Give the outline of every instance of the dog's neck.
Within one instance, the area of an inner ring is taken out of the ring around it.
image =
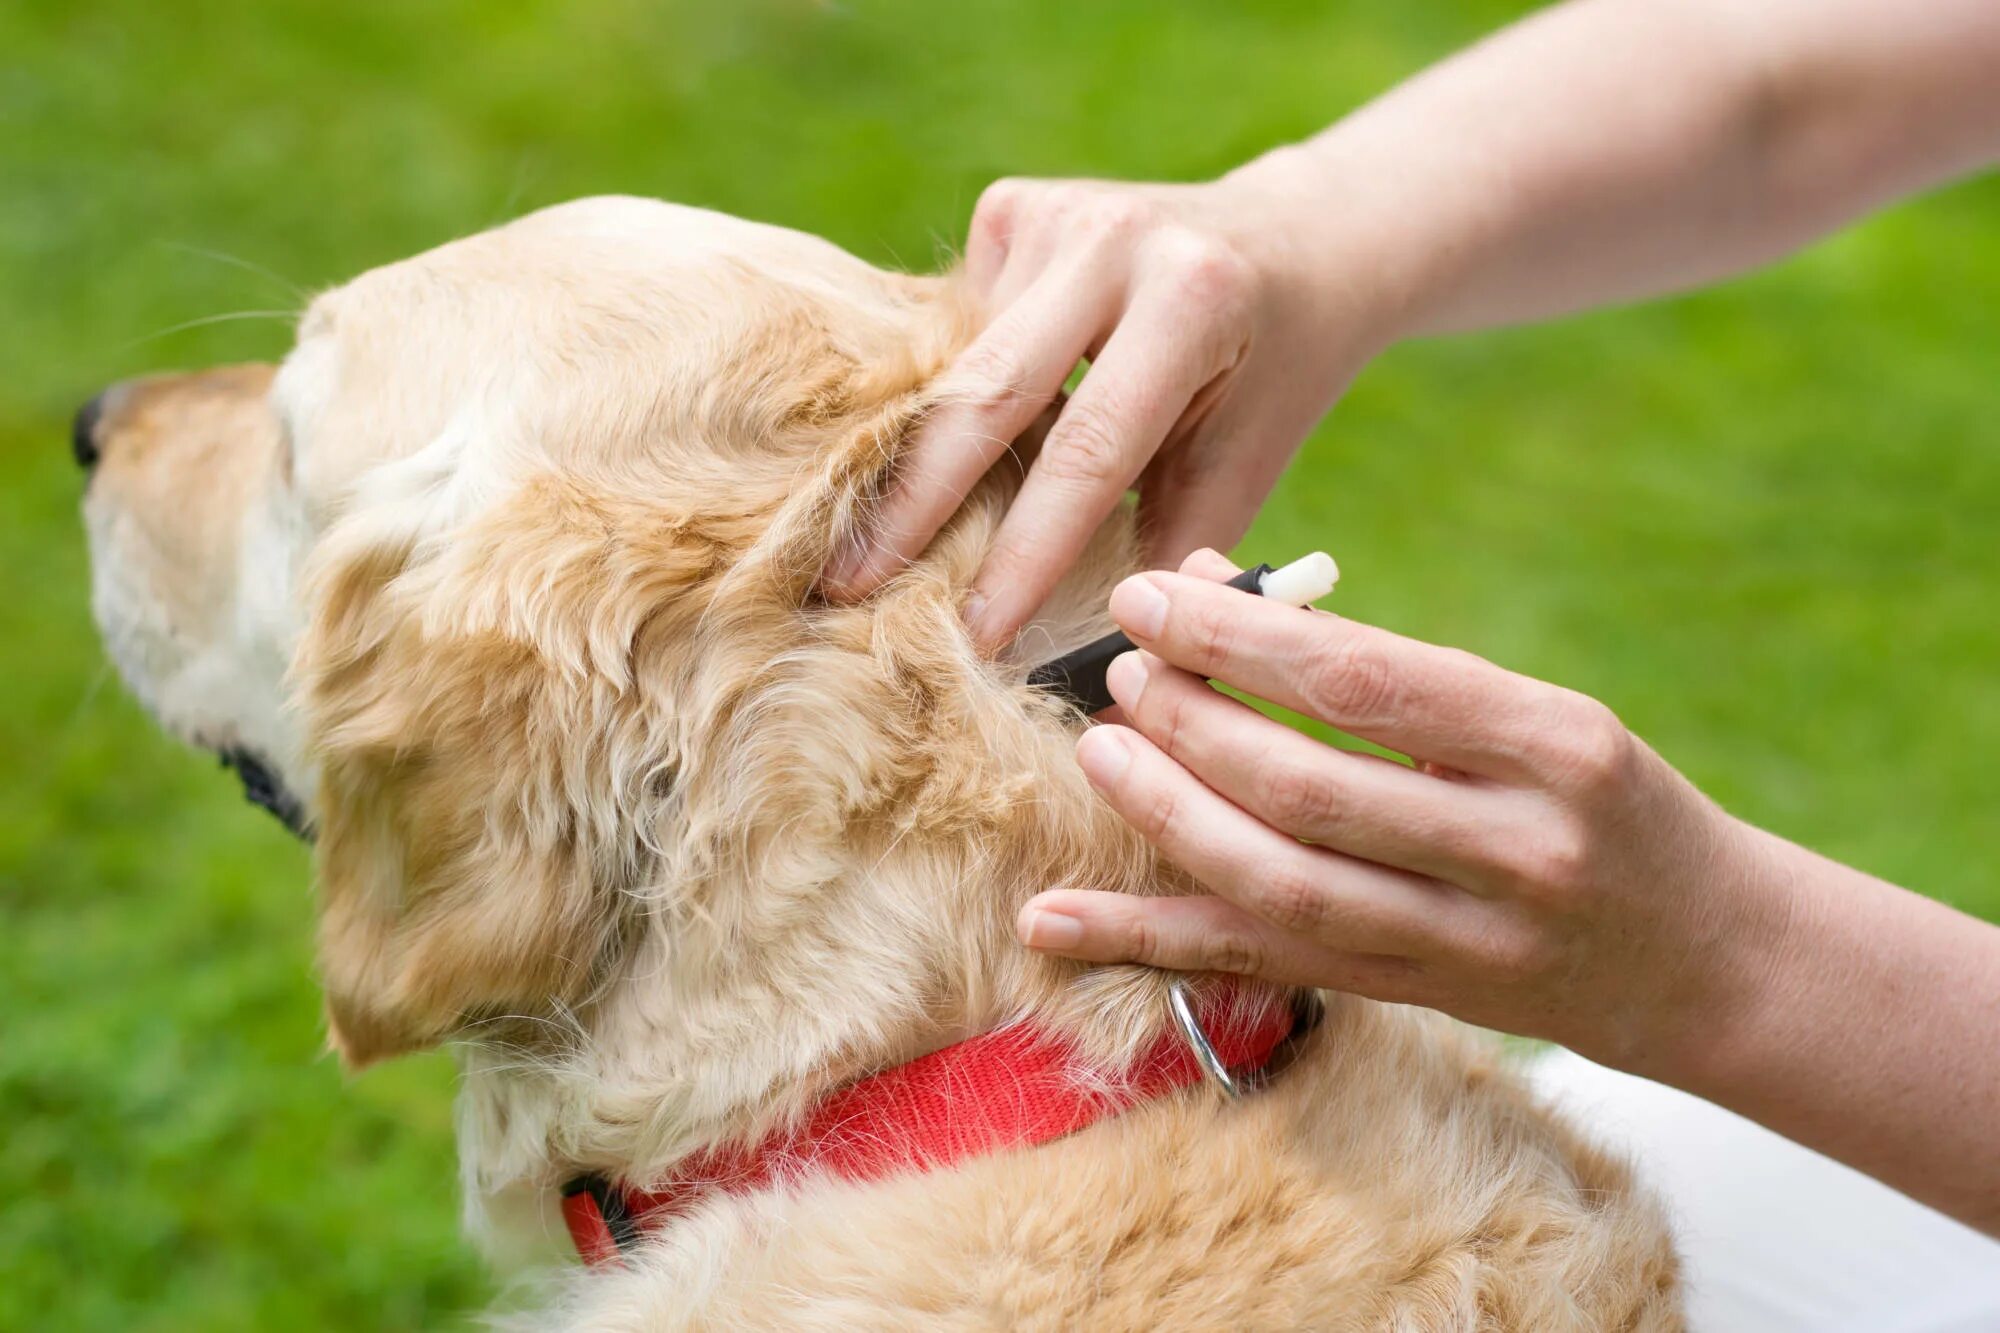
[[[958,533],[914,573],[862,607],[820,612],[809,641],[786,645],[751,690],[722,708],[684,757],[673,828],[654,832],[661,853],[646,915],[613,979],[578,1018],[584,1039],[563,1057],[524,1062],[517,1051],[467,1047],[460,1141],[471,1198],[517,1187],[543,1191],[580,1169],[643,1183],[703,1147],[755,1138],[799,1116],[831,1087],[1029,1013],[1108,1066],[1132,1058],[1160,1032],[1162,979],[1135,969],[1082,969],[1027,953],[1014,940],[1013,917],[1029,895],[1061,883],[1157,892],[1162,874],[1150,850],[1092,794],[1071,759],[1077,719],[1020,684],[1024,669],[981,662],[959,626],[957,605],[982,545]],[[1103,632],[1109,587],[1133,566],[1129,530],[1109,529],[1022,641],[1022,661],[1062,651]],[[739,679],[743,664],[715,668]]]

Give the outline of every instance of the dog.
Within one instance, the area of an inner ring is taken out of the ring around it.
[[[815,237],[662,202],[606,197],[554,207],[369,273],[312,301],[285,362],[141,379],[107,389],[77,419],[97,622],[125,681],[168,730],[235,763],[252,795],[314,841],[327,1038],[348,1068],[449,1042],[464,1068],[457,1124],[468,1227],[504,1271],[528,1271],[566,1229],[594,1263],[564,1267],[527,1322],[578,1328],[955,1328],[1677,1329],[1677,1257],[1662,1212],[1626,1167],[1532,1098],[1489,1043],[1428,1012],[1349,996],[1281,996],[1245,982],[1083,966],[1018,948],[1011,922],[1029,894],[1063,884],[1156,895],[1193,887],[1093,795],[1070,757],[1083,717],[1025,680],[1030,666],[1105,633],[1108,591],[1139,564],[1132,514],[1115,514],[1010,654],[982,657],[958,612],[1016,481],[996,468],[921,559],[860,605],[820,601],[815,573],[865,518],[977,319],[955,279],[884,272]]]

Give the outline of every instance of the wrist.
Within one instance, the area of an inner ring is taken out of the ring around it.
[[[1452,164],[1449,153],[1425,142],[1397,117],[1365,108],[1312,139],[1273,150],[1221,178],[1218,184],[1280,220],[1276,236],[1301,287],[1329,306],[1363,305],[1378,349],[1451,326],[1462,294],[1504,229],[1503,192],[1474,188]]]
[[[1694,950],[1706,963],[1691,970],[1702,977],[1694,992],[1698,997],[1662,1043],[1657,1070],[1641,1071],[1670,1084],[1728,1104],[1745,1088],[1759,1083],[1806,1053],[1816,1040],[1815,997],[1831,962],[1845,953],[1827,934],[1838,914],[1828,914],[1822,889],[1809,863],[1818,860],[1797,845],[1725,815],[1732,867],[1724,880],[1726,907],[1713,915]]]
[[[1775,1030],[1789,1026],[1797,1009],[1800,956],[1809,954],[1812,911],[1796,868],[1787,858],[1791,845],[1709,805],[1707,834],[1690,841],[1706,852],[1687,865],[1678,884],[1662,884],[1658,900],[1668,913],[1647,929],[1662,947],[1654,949],[1655,981],[1634,993],[1636,1004],[1607,1034],[1610,1044],[1601,1050],[1577,1049],[1601,1063],[1704,1095],[1759,1065],[1771,1047]]]
[[[1226,229],[1265,275],[1269,290],[1296,313],[1291,322],[1349,369],[1416,332],[1432,266],[1421,252],[1426,239],[1420,228],[1397,228],[1376,208],[1359,206],[1343,172],[1325,160],[1317,145],[1289,145],[1266,153],[1204,187],[1213,195]]]
[[[1659,1068],[1630,1068],[1725,1107],[1983,1229],[2000,1234],[2000,1168],[1991,1151],[1991,1110],[2000,1100],[2000,1065],[1992,1059],[1991,1016],[2000,1006],[2000,931],[1940,904],[1766,833],[1745,828],[1758,865],[1759,947],[1734,960],[1705,1017],[1662,1046]]]

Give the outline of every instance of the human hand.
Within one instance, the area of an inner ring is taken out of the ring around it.
[[[1476,1024],[1559,1041],[1604,1062],[1658,1075],[1694,1042],[1713,1050],[1777,956],[1788,924],[1763,836],[1725,815],[1595,701],[1452,651],[1323,613],[1295,610],[1219,586],[1234,567],[1204,550],[1175,573],[1135,575],[1113,593],[1111,612],[1140,650],[1114,662],[1109,683],[1128,726],[1094,726],[1078,742],[1078,761],[1106,800],[1214,896],[1146,898],[1079,890],[1046,891],[1024,906],[1017,926],[1028,945],[1086,959],[1249,974],[1437,1008]],[[1415,758],[1417,767],[1321,744],[1208,687],[1209,676]]]
[[[921,427],[867,533],[834,557],[821,582],[830,597],[863,596],[921,551],[977,481],[1054,402],[1079,359],[1091,368],[1048,430],[968,598],[965,615],[976,640],[989,649],[1002,645],[1031,617],[1129,487],[1138,486],[1143,530],[1151,558],[1171,561],[1202,544],[1229,546],[1239,538],[1303,438],[1364,361],[1387,339],[1386,310],[1371,295],[1367,257],[1343,255],[1350,268],[1334,282],[1315,279],[1300,255],[1337,253],[1332,227],[1320,220],[1314,246],[1298,244],[1297,204],[1270,166],[1207,185],[1177,186],[1081,181],[1002,180],[983,193],[972,220],[962,271],[990,322],[943,378],[939,408]]]

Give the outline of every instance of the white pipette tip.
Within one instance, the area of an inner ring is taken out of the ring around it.
[[[1260,583],[1260,592],[1266,598],[1291,607],[1303,607],[1329,594],[1339,580],[1338,565],[1328,553],[1319,550],[1264,575]]]

